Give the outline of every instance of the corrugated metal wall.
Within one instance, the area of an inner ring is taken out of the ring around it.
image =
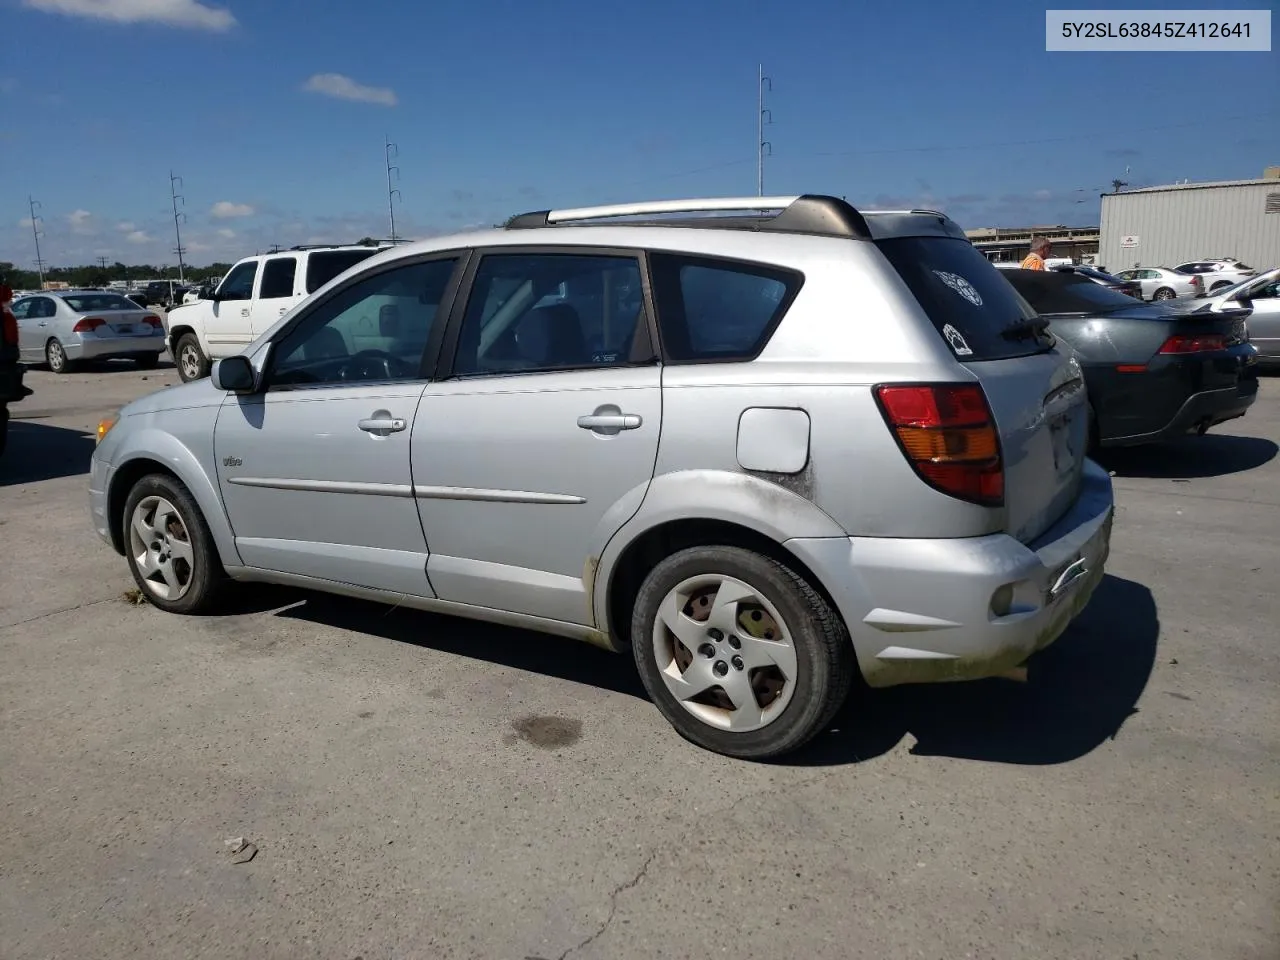
[[[1259,270],[1280,265],[1280,213],[1265,213],[1267,194],[1280,192],[1280,179],[1258,183],[1215,187],[1176,187],[1163,191],[1110,194],[1102,196],[1099,257],[1098,263],[1113,271],[1130,268],[1136,264],[1144,267],[1173,266],[1186,261],[1210,257],[1234,257]],[[1137,248],[1121,248],[1122,237],[1138,236]]]

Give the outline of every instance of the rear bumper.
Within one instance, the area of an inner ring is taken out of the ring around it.
[[[1118,437],[1102,437],[1101,444],[1106,447],[1129,446],[1169,441],[1203,427],[1207,428],[1243,416],[1256,399],[1258,388],[1256,375],[1242,376],[1236,387],[1201,392],[1190,395],[1166,425],[1155,431]]]
[[[976,679],[997,676],[1017,666],[1054,641],[1083,608],[1104,575],[1114,510],[1111,482],[1106,472],[1087,460],[1080,494],[1071,509],[1037,541],[1027,545],[1006,534],[943,540],[907,540],[883,538],[790,539],[785,545],[807,564],[833,598],[849,630],[862,673],[871,686]]]
[[[163,331],[151,336],[82,337],[78,341],[69,341],[63,345],[68,359],[75,360],[104,359],[133,356],[141,354],[159,354],[167,348]]]

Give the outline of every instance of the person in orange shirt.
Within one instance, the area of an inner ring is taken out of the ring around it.
[[[1045,258],[1049,255],[1052,246],[1049,240],[1043,237],[1038,237],[1031,240],[1030,252],[1020,265],[1022,269],[1045,271]]]

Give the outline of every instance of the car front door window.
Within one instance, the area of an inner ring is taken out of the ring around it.
[[[251,299],[258,266],[257,260],[239,265],[230,272],[219,289],[219,296],[222,301],[238,301]]]
[[[357,281],[315,307],[277,343],[269,383],[273,389],[383,381],[420,380],[424,353],[438,318],[438,311],[457,263],[456,257],[397,267]]]

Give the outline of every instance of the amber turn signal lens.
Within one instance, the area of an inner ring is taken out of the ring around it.
[[[101,443],[104,438],[117,422],[117,418],[113,416],[101,419],[97,425],[96,436],[96,442]]]

